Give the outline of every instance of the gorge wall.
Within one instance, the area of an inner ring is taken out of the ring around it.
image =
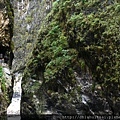
[[[21,120],[56,119],[65,119],[64,115],[76,115],[84,116],[90,115],[93,119],[97,119],[97,116],[120,116],[120,80],[119,82],[120,75],[120,44],[120,15],[120,2],[116,0],[94,0],[96,1],[78,0],[1,0],[0,3],[0,107],[0,115],[5,115],[7,106],[9,105],[12,94],[13,80],[11,76],[11,70],[13,75],[22,75],[22,85],[21,108]],[[13,32],[13,23],[14,25],[14,35]],[[13,65],[11,64],[13,59]],[[13,13],[13,8],[14,10],[14,16]]]
[[[91,115],[94,119],[98,115],[119,115],[120,113],[119,109],[120,103],[119,92],[120,86],[119,82],[120,72],[119,66],[120,52],[119,44],[120,30],[119,22],[120,5],[118,1],[110,1],[112,0],[104,1],[98,0],[94,1],[64,0],[56,0],[53,4],[52,8],[49,14],[47,15],[43,25],[41,25],[38,35],[37,41],[25,68],[22,83],[22,89],[23,91],[22,95],[21,108],[21,116],[23,120],[27,118],[28,119],[41,119],[41,115],[49,114],[64,115],[77,115],[75,114],[84,115]]]
[[[10,68],[11,70],[12,65],[13,55],[13,44],[12,40],[13,32],[14,16],[13,9],[11,4],[9,0],[1,0],[0,3],[0,119],[4,119],[1,117],[5,117],[7,111],[6,111],[12,97],[12,91],[13,83]]]

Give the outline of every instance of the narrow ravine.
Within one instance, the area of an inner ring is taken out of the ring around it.
[[[98,0],[93,2],[89,1],[59,0],[1,0],[0,3],[0,95],[0,120],[11,120],[38,120],[43,119],[50,120],[67,119],[65,116],[69,116],[70,119],[74,119],[74,115],[82,117],[86,119],[95,119],[100,120],[113,118],[115,116],[118,118],[120,114],[120,101],[119,94],[120,96],[119,68],[120,64],[119,59],[119,40],[120,34],[119,19],[120,7],[119,2],[102,1]],[[7,110],[7,116],[6,113],[6,108]]]
[[[12,103],[8,106],[7,111],[7,117],[8,115],[7,120],[15,120],[13,119],[18,120],[20,120],[20,110],[21,96],[22,91],[21,88],[21,81],[22,77],[21,73],[16,73],[15,76],[14,84],[13,91],[13,96],[11,102]]]

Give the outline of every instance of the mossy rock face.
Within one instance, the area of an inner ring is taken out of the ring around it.
[[[96,85],[100,85],[102,89],[100,95],[108,100],[110,106],[114,106],[115,102],[119,102],[119,88],[120,90],[119,79],[120,75],[119,71],[120,61],[119,63],[120,56],[119,52],[120,52],[119,40],[120,36],[119,21],[120,23],[119,10],[119,2],[104,1],[98,0],[94,1],[84,0],[83,1],[79,0],[60,0],[53,3],[53,7],[46,19],[44,26],[41,27],[38,37],[38,41],[34,49],[30,60],[25,71],[24,80],[22,84],[24,94],[22,100],[26,97],[30,98],[32,102],[33,97],[28,94],[28,91],[30,91],[31,87],[29,83],[31,78],[39,80],[40,73],[42,73],[42,84],[36,92],[40,92],[42,85],[42,89],[54,102],[59,101],[60,104],[62,104],[62,99],[64,102],[71,99],[72,102],[75,97],[77,92],[76,86],[77,86],[74,72],[84,72],[88,71],[91,75]],[[94,93],[95,86],[93,86],[93,91]],[[36,104],[31,102],[33,106]],[[53,104],[54,108],[55,108],[56,104]],[[113,114],[115,109],[114,107],[113,107]],[[73,92],[68,91],[72,89]],[[24,106],[22,106],[23,110],[24,112]],[[24,99],[23,102],[27,102]]]

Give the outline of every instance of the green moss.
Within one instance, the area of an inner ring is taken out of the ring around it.
[[[4,68],[0,67],[0,80],[2,92],[5,93],[6,92],[6,88],[5,81],[3,74],[3,69]]]
[[[6,83],[5,85],[6,81],[7,80],[5,80],[2,66],[0,66],[0,82],[1,86],[0,84],[1,88],[1,92],[2,90],[4,100],[8,103],[9,103],[7,92]]]
[[[101,0],[93,1],[87,1],[65,0],[60,0],[62,1],[55,2],[51,11],[47,18],[49,20],[45,23],[49,23],[45,26],[46,27],[42,26],[38,37],[38,41],[33,51],[33,55],[31,63],[28,66],[28,68],[32,68],[31,72],[38,70],[42,70],[44,73],[44,81],[47,85],[58,86],[57,80],[60,79],[61,83],[70,85],[75,84],[75,78],[74,74],[75,68],[74,66],[79,66],[82,70],[87,66],[92,74],[94,80],[96,84],[100,84],[103,89],[103,95],[107,96],[111,92],[115,93],[112,97],[117,97],[119,86],[120,69],[119,68],[120,64],[119,60],[120,58],[119,51],[120,53],[119,39],[120,35],[119,28],[119,7],[118,3],[110,3],[107,1],[99,1]]]

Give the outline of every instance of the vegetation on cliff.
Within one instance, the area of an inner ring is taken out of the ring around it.
[[[0,0],[0,119],[2,119],[2,120],[6,118],[6,110],[10,102],[10,100],[12,96],[12,83],[11,81],[12,77],[10,76],[10,72],[8,66],[9,65],[10,68],[11,66],[11,62],[10,58],[11,60],[10,53],[11,55],[13,48],[12,49],[13,42],[12,44],[13,29],[14,19],[14,15],[11,3],[10,4],[10,0]],[[7,64],[5,64],[6,62]]]
[[[10,102],[8,100],[7,89],[6,84],[6,80],[4,74],[4,72],[2,66],[0,66],[0,91],[1,97],[5,98],[0,100],[6,102]],[[4,107],[5,107],[5,106],[4,105]]]
[[[39,32],[38,39],[35,47],[32,53],[32,57],[27,66],[25,73],[24,79],[30,77],[34,79],[40,79],[39,75],[42,71],[42,77],[43,83],[46,87],[46,91],[50,96],[52,92],[64,93],[66,89],[63,91],[59,90],[59,86],[62,85],[64,89],[65,87],[69,86],[68,91],[72,88],[77,90],[76,85],[75,71],[79,74],[84,71],[90,73],[94,82],[92,90],[94,91],[96,85],[100,85],[100,89],[101,91],[100,95],[106,98],[110,104],[110,106],[114,108],[115,103],[120,100],[119,95],[120,85],[119,81],[120,75],[120,39],[119,41],[120,35],[120,3],[114,0],[112,1],[108,0],[106,1],[96,0],[92,1],[84,0],[60,0],[53,3],[53,7],[51,11],[48,15],[44,23]],[[69,91],[70,95],[73,94]],[[24,80],[23,83],[27,83]],[[29,87],[26,89],[30,89]]]

